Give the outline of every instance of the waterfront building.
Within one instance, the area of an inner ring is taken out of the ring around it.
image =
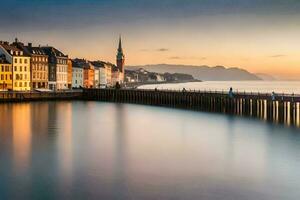
[[[30,65],[31,75],[31,81],[30,85],[32,90],[37,89],[48,89],[48,55],[44,52],[42,48],[38,47],[33,47],[31,42],[26,47],[23,43],[19,42],[16,38],[16,40],[13,44],[13,45],[22,50],[28,55],[30,56],[30,61],[31,67]]]
[[[60,51],[53,47],[52,47],[46,46],[48,47],[41,47],[48,56],[49,66],[48,74],[49,73],[48,77],[49,79],[49,89],[54,90],[63,90],[68,88],[68,56],[64,54]]]
[[[84,74],[84,88],[93,88],[94,86],[94,77],[95,71],[94,67],[91,63],[87,61],[84,67],[83,66]]]
[[[124,78],[125,68],[124,70],[125,64],[125,56],[123,52],[122,45],[122,41],[120,36],[119,41],[119,43],[116,58],[116,65],[117,63],[116,69],[113,69],[113,76],[114,81],[118,80],[119,83],[123,83],[124,82]]]
[[[77,58],[73,60],[73,67],[78,69],[77,73],[78,72],[79,74],[79,69],[82,69],[83,71],[83,87],[86,88],[93,88],[94,86],[95,80],[95,68],[93,64],[87,60],[83,59],[79,59]]]
[[[104,65],[100,67],[99,68],[99,80],[100,84],[99,82],[101,88],[106,87],[108,86],[107,77],[106,69]]]
[[[76,62],[72,61],[72,88],[83,88],[84,84],[83,86],[83,78],[84,74],[83,71],[83,67],[79,65]]]
[[[101,61],[95,61],[91,63],[94,65],[94,66],[99,68],[99,81],[100,87],[110,87],[112,84],[112,68],[113,64]]]
[[[100,69],[98,67],[94,67],[94,88],[99,88],[100,86]]]
[[[113,64],[109,63],[104,63],[105,70],[106,76],[106,82],[107,86],[110,86],[108,87],[112,86],[112,70]]]
[[[4,54],[1,54],[0,57],[0,91],[3,91],[12,90],[12,64],[8,62]]]
[[[67,74],[68,72],[67,79],[67,85],[68,89],[71,89],[72,87],[72,78],[73,74],[72,65],[72,60],[70,59],[68,59],[68,70]]]
[[[114,87],[117,83],[121,83],[119,84],[123,83],[122,74],[117,66],[113,66],[112,69],[112,77],[111,82],[112,80],[112,84]]]
[[[7,42],[0,42],[0,54],[4,54],[7,61],[11,64],[12,64],[12,73],[13,77],[12,90],[17,91],[29,91],[30,89],[31,74],[30,63],[30,56],[23,51],[23,50],[19,49],[13,45],[12,45]]]

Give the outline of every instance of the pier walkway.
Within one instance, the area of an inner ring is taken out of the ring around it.
[[[129,103],[170,107],[187,109],[211,112],[223,113],[243,116],[247,116],[259,118],[277,123],[284,123],[290,125],[300,126],[300,95],[288,94],[274,94],[276,95],[259,93],[234,93],[232,97],[227,94],[229,93],[213,91],[195,91],[149,90],[131,90],[123,89],[119,90],[111,89],[84,89],[83,94],[83,99],[88,100],[95,100],[112,102]]]

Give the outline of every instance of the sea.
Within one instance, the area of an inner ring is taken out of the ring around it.
[[[270,123],[258,119],[161,107],[127,104],[110,103],[94,101],[42,101],[44,102],[0,103],[0,200],[21,199],[42,200],[63,199],[149,200],[194,200],[198,199],[217,200],[300,200],[300,132],[298,128]],[[237,88],[239,84],[227,82],[225,86],[220,83],[213,83],[210,89],[226,89],[230,86]],[[196,85],[199,89],[208,83],[173,85],[178,88]],[[239,87],[247,89],[251,83],[242,82]],[[285,86],[281,86],[287,92],[295,91]],[[296,89],[296,83],[289,83]],[[271,88],[260,85],[261,89]]]
[[[18,103],[0,103],[0,200],[21,199],[83,199],[130,200],[134,199],[193,200],[197,199],[214,200],[298,200],[300,196],[300,128],[272,123],[258,119],[214,113],[151,106],[90,101],[37,101]],[[149,89],[157,87],[161,89],[228,90],[230,86],[239,91],[255,92],[300,93],[300,82],[203,82],[197,83],[149,85],[140,87]]]

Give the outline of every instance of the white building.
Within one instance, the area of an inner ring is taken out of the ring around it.
[[[106,72],[106,85],[108,86],[112,86],[112,64],[109,64],[105,63],[104,65]]]
[[[74,67],[73,65],[72,72],[72,88],[82,88],[83,86],[83,72],[84,74],[83,68],[79,67]]]
[[[95,67],[94,70],[94,86],[95,88],[99,88],[100,86],[100,69],[97,67]]]
[[[67,84],[68,69],[67,60],[66,58],[61,57],[57,59],[57,89],[59,90],[63,90],[68,89]]]
[[[102,61],[95,61],[91,63],[96,67],[94,68],[99,68],[99,76],[96,75],[97,72],[95,70],[95,77],[99,77],[98,81],[99,81],[97,86],[99,87],[100,86],[101,88],[108,87],[112,86],[112,68],[113,64],[104,62]]]
[[[103,66],[99,68],[99,75],[100,87],[102,88],[107,86],[107,79],[106,75],[107,76],[106,72],[106,68]]]

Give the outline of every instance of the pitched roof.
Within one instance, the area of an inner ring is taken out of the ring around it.
[[[73,59],[72,62],[73,67],[78,68],[87,68],[92,67],[90,68],[94,67],[92,63],[87,60],[83,59],[81,59],[75,58],[77,59]]]
[[[1,54],[0,57],[0,64],[10,64],[7,60],[4,54]]]
[[[13,56],[14,56],[14,52],[22,52],[24,51],[20,49],[13,45],[11,45],[7,42],[2,42],[1,40],[0,45],[1,46],[8,52],[6,53],[8,53]],[[24,55],[17,55],[20,56],[26,56]]]
[[[42,55],[46,56],[47,55],[44,50],[40,47],[36,47],[26,46],[26,50],[27,48],[29,52],[33,55]]]
[[[48,46],[46,47],[40,47],[46,54],[50,56],[61,57],[65,57],[67,58],[68,56],[64,54],[60,51],[57,49],[53,47]]]

